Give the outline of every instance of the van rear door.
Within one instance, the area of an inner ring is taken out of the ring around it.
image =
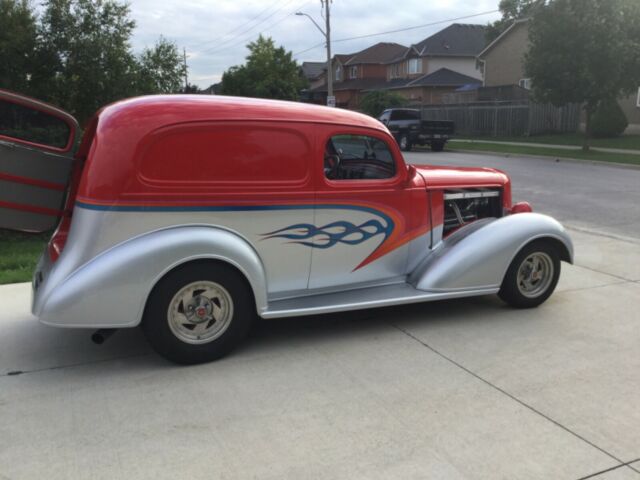
[[[45,232],[54,228],[64,214],[63,210],[74,162],[74,145],[79,130],[77,121],[69,114],[50,105],[0,89],[0,229],[6,229],[30,232]]]

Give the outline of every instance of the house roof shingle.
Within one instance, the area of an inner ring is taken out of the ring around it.
[[[384,64],[402,55],[407,49],[407,47],[396,43],[381,42],[374,45],[352,55],[350,59],[344,65],[371,64]]]
[[[442,68],[434,72],[423,76],[411,81],[407,86],[460,86],[470,84],[480,84],[483,82],[476,78],[465,75],[447,68]]]
[[[474,84],[480,85],[482,82],[478,79],[462,74],[446,68],[441,68],[435,72],[413,79],[394,79],[386,82],[375,84],[369,87],[364,87],[368,90],[386,90],[417,87],[459,87]]]
[[[484,49],[487,43],[486,38],[486,28],[484,25],[470,24],[459,24],[455,23],[412,46],[420,56],[476,56]]]
[[[301,67],[304,76],[308,79],[315,79],[323,73],[326,68],[326,62],[303,62]]]

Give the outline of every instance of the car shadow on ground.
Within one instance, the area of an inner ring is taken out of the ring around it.
[[[258,319],[246,340],[226,358],[210,365],[231,361],[246,361],[255,356],[288,354],[293,349],[313,348],[343,339],[386,332],[399,326],[404,330],[426,325],[438,328],[450,325],[457,328],[466,323],[481,321],[489,316],[494,321],[497,317],[509,321],[511,309],[494,296],[441,301],[329,314],[268,320]],[[102,345],[94,345],[90,340],[92,329],[61,329],[42,326],[33,317],[31,321],[22,321],[12,326],[5,340],[15,345],[20,345],[0,354],[0,376],[42,371],[81,366],[107,364],[111,362],[125,363],[128,369],[146,369],[165,368],[171,364],[152,351],[139,328],[119,330]]]

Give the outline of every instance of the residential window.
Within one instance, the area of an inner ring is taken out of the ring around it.
[[[349,72],[349,77],[350,79],[354,79],[357,78],[358,74],[358,70],[357,66],[351,66]]]
[[[396,64],[391,65],[390,73],[390,77],[391,79],[400,77],[400,64],[396,63]]]
[[[420,59],[416,58],[415,58],[408,60],[408,73],[410,74],[414,74],[421,73],[421,68]]]
[[[325,151],[324,168],[326,178],[330,180],[371,180],[392,178],[395,174],[395,163],[388,145],[383,141],[374,137],[359,135],[335,135],[328,140]]]
[[[519,86],[525,89],[530,90],[531,90],[532,82],[530,78],[524,78],[519,81]]]
[[[340,81],[341,79],[342,73],[342,69],[340,65],[337,65],[335,71],[335,81]]]

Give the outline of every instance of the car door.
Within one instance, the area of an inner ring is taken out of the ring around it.
[[[35,100],[6,91],[0,90],[0,229],[6,229],[30,232],[41,232],[52,230],[58,223],[61,217],[74,160],[73,149],[78,130],[78,123],[72,116],[54,107]]]
[[[320,129],[317,155],[324,159],[317,162],[320,167],[316,171],[316,205],[313,232],[308,232],[313,239],[313,246],[309,289],[328,288],[398,278],[406,273],[408,252],[406,232],[411,221],[411,198],[405,182],[407,172],[396,146],[389,143],[389,137],[382,132],[359,129],[348,129],[327,126]]]

